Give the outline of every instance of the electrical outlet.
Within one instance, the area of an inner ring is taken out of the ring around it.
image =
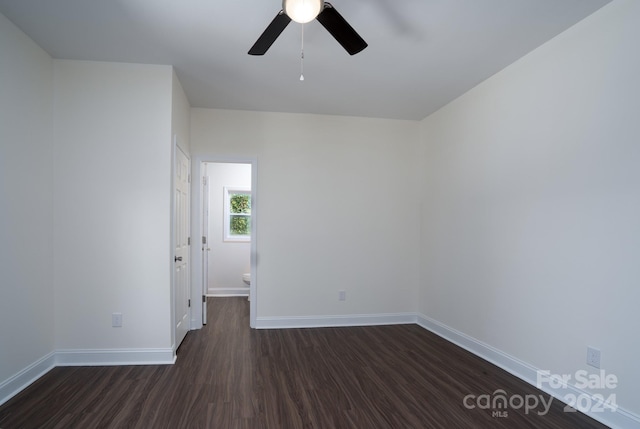
[[[587,347],[587,357],[586,364],[599,369],[600,368],[601,358],[601,351],[591,347]]]
[[[122,327],[122,314],[120,313],[112,313],[112,327]]]
[[[346,291],[339,291],[339,301],[346,301]]]

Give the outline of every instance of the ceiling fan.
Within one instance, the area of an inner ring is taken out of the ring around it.
[[[368,45],[330,3],[322,0],[283,0],[282,9],[264,31],[249,51],[249,55],[264,55],[286,27],[292,20],[299,23],[305,23],[317,19],[327,30],[343,47],[349,54],[353,55],[365,49]]]

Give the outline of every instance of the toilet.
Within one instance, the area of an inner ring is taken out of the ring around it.
[[[242,278],[243,282],[247,285],[250,285],[251,281],[251,273],[244,273],[242,276]],[[250,293],[247,298],[250,302]]]

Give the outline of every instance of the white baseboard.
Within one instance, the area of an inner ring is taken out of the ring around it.
[[[1,405],[19,393],[38,379],[55,367],[55,352],[51,352],[8,379],[0,383],[0,405]]]
[[[249,296],[250,287],[244,288],[208,288],[206,296],[217,297],[222,297],[245,296]]]
[[[538,387],[538,374],[541,370],[476,339],[443,324],[422,314],[417,314],[416,320],[418,325],[455,344],[483,359],[490,362],[533,386]],[[586,415],[612,428],[640,428],[640,416],[618,407],[615,412],[607,409],[601,412],[593,412],[589,409],[581,410]],[[551,388],[546,382],[540,389],[564,403],[567,403],[566,398],[568,394],[574,397],[588,397],[591,404],[597,404],[598,400],[589,393],[569,384],[556,388]]]
[[[0,383],[0,405],[12,398],[55,367],[60,366],[103,366],[126,365],[152,365],[171,364],[175,363],[175,356],[172,349],[107,349],[103,350],[59,350],[50,353],[8,379]]]
[[[414,313],[396,313],[394,314],[349,315],[317,316],[270,317],[258,317],[256,321],[256,329],[275,329],[298,328],[335,327],[360,326],[388,325],[401,324],[412,324],[416,322],[416,317]]]
[[[175,364],[175,356],[171,348],[166,349],[100,349],[78,350],[58,350],[56,353],[56,366],[104,366],[127,365],[152,365]]]

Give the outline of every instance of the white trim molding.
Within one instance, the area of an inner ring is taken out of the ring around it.
[[[454,344],[495,365],[533,386],[538,388],[538,374],[541,370],[530,365],[491,346],[424,315],[417,313],[416,318],[417,324]],[[590,410],[580,410],[586,415],[612,428],[640,428],[640,416],[618,407],[616,411],[594,412]],[[540,389],[565,404],[567,395],[578,397],[585,395],[592,399],[591,403],[598,403],[597,399],[593,398],[590,393],[568,384],[557,388],[552,388],[547,383]]]
[[[371,314],[349,315],[312,316],[272,317],[257,317],[256,329],[275,329],[298,328],[337,327],[360,326],[390,325],[399,324],[413,324],[417,321],[414,313],[392,313],[388,314]]]
[[[245,296],[249,296],[250,288],[246,287],[247,288],[208,288],[206,296],[211,297],[224,297]]]
[[[192,178],[197,176],[198,180],[192,180],[191,192],[192,198],[191,217],[192,237],[198,237],[199,240],[203,235],[203,200],[202,196],[204,171],[202,167],[204,163],[230,163],[251,164],[252,215],[251,220],[250,267],[251,277],[249,292],[251,297],[249,309],[250,315],[250,326],[255,329],[258,310],[258,298],[256,291],[258,286],[257,265],[257,244],[258,228],[257,221],[259,214],[258,160],[257,156],[234,155],[215,153],[206,153],[193,157],[192,162]],[[191,296],[192,303],[199,302],[203,295],[207,296],[211,295],[203,278],[203,247],[198,245],[191,245],[191,281],[192,285]],[[192,307],[191,329],[200,329],[203,325],[202,321],[203,313],[201,304]],[[232,292],[236,296],[247,296],[245,295],[236,295]],[[216,297],[221,295],[216,293]]]
[[[98,349],[76,350],[58,350],[56,353],[56,366],[106,366],[129,365],[155,365],[174,364],[176,357],[171,347],[166,349]]]
[[[19,393],[48,372],[56,366],[55,363],[56,359],[55,352],[51,352],[22,370],[8,379],[0,383],[0,406]]]

